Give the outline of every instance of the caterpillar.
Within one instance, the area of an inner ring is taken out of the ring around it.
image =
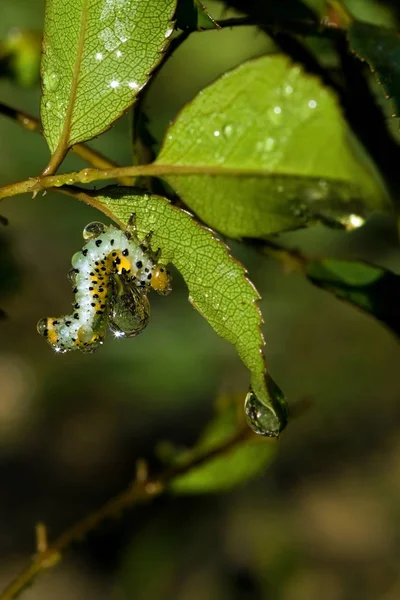
[[[150,307],[147,294],[151,288],[164,296],[171,291],[171,276],[163,263],[159,262],[160,250],[153,251],[151,247],[151,231],[141,242],[138,238],[135,221],[135,215],[131,215],[126,232],[99,222],[89,223],[83,230],[83,238],[86,242],[82,249],[72,257],[72,268],[69,273],[74,295],[73,310],[70,314],[57,318],[49,317],[39,320],[37,330],[57,353],[63,353],[73,350],[79,350],[86,353],[93,352],[102,344],[108,328],[117,337],[133,337],[142,331],[148,323],[150,312]]]

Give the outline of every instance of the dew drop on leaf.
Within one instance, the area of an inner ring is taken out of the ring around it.
[[[271,378],[267,375],[267,386],[270,397],[275,410],[273,411],[271,407],[266,406],[257,396],[251,387],[245,399],[245,406],[244,406],[247,424],[256,434],[268,437],[278,437],[280,433],[286,425],[287,421],[287,414],[285,400],[283,393]]]
[[[233,126],[230,124],[226,124],[223,128],[223,133],[224,137],[229,138],[232,134],[233,130]]]
[[[50,74],[44,74],[43,79],[43,83],[45,87],[48,92],[54,92],[57,88],[59,84],[59,77],[57,73],[54,72]]]
[[[275,437],[279,434],[279,430],[276,429],[276,423],[277,419],[270,409],[263,404],[252,391],[249,391],[245,400],[245,410],[247,425],[257,434],[269,437]]]

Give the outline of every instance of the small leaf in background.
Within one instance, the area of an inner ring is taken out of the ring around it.
[[[394,103],[395,111],[393,117],[400,117],[400,35],[396,30],[354,20],[350,25],[348,29],[348,37],[351,50],[362,60],[367,62],[372,72],[383,89],[387,99],[392,98]]]
[[[285,248],[274,242],[269,241],[263,244],[263,252],[281,262],[286,272],[297,271],[303,272],[311,283],[332,294],[337,298],[354,306],[369,314],[383,323],[394,333],[400,337],[400,276],[385,269],[365,262],[330,258],[314,258],[308,257],[294,249]]]
[[[144,233],[153,232],[152,244],[154,248],[161,248],[163,261],[172,263],[181,273],[189,289],[189,300],[220,336],[234,345],[241,359],[250,371],[252,389],[260,404],[259,411],[265,435],[277,436],[286,423],[286,413],[284,399],[279,389],[266,374],[266,368],[262,350],[264,342],[261,330],[262,318],[257,302],[259,298],[258,292],[247,278],[245,268],[230,255],[227,247],[213,236],[213,232],[197,223],[190,214],[174,206],[166,199],[158,196],[133,194],[130,188],[106,188],[87,197],[93,200],[92,204],[107,214],[122,226],[126,225],[132,213],[135,213],[139,232]]]
[[[18,85],[25,87],[31,87],[38,84],[40,80],[40,64],[42,40],[42,35],[38,32],[26,30],[13,29],[4,40],[0,41],[0,74],[9,78]]]
[[[172,480],[169,489],[176,493],[209,493],[227,490],[260,474],[270,464],[274,457],[276,448],[275,444],[260,437],[245,429],[240,408],[239,402],[231,402],[220,411],[208,425],[193,449],[182,451],[176,455],[173,461],[173,466],[183,466],[187,463],[197,459],[228,441],[226,451],[198,466],[193,468],[188,472]],[[236,440],[230,447],[229,439]],[[243,440],[239,434],[243,430]]]
[[[178,3],[176,13],[176,27],[179,29],[191,31],[213,29],[218,28],[218,26],[213,18],[201,0],[178,0]]]
[[[354,215],[364,217],[373,211],[386,209],[386,194],[372,164],[352,135],[343,118],[335,95],[323,86],[319,80],[306,74],[285,57],[275,55],[260,58],[243,64],[200,92],[180,113],[168,130],[157,164],[201,168],[205,174],[170,174],[163,176],[191,209],[207,224],[230,237],[260,237],[285,230],[297,228],[317,219],[346,223]]]
[[[384,324],[400,337],[400,276],[377,267],[364,263],[330,259],[325,259],[317,261],[308,261],[305,272],[311,282],[321,288],[333,294],[338,298],[352,304],[373,316]]]
[[[42,67],[43,92],[41,112],[45,135],[51,151],[65,152],[71,145],[90,139],[105,130],[131,106],[139,90],[145,85],[167,46],[173,29],[172,19],[176,0],[110,0],[104,3],[93,0],[47,0],[46,10]]]

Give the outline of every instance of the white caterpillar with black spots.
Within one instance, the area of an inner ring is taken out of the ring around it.
[[[147,292],[151,288],[164,295],[171,291],[171,277],[164,264],[159,261],[160,250],[153,252],[150,245],[151,233],[142,241],[138,240],[133,214],[126,232],[98,222],[91,223],[83,230],[83,238],[87,241],[82,250],[73,256],[70,274],[73,283],[75,297],[71,314],[57,318],[48,317],[40,320],[38,324],[38,332],[43,335],[56,352],[64,353],[68,351],[78,349],[84,352],[94,352],[103,341],[107,328],[120,335],[134,335],[142,330],[147,323],[149,314]]]

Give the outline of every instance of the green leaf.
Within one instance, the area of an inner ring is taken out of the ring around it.
[[[92,138],[105,130],[132,105],[139,90],[145,85],[167,46],[173,29],[172,18],[175,7],[175,0],[71,0],[47,0],[46,9],[42,66],[43,93],[41,111],[44,132],[51,151],[61,156],[72,145]]]
[[[248,433],[232,445],[227,444],[226,452],[221,453],[173,480],[168,488],[177,493],[208,493],[226,490],[245,482],[261,473],[271,462],[274,458],[276,447],[274,443],[252,433]],[[222,444],[234,438],[240,428],[240,412],[238,415],[238,406],[232,403],[226,409],[219,413],[207,427],[194,448],[177,454],[172,464],[176,466],[183,466],[209,453]]]
[[[393,117],[400,116],[400,35],[395,30],[359,21],[353,21],[348,30],[348,37],[351,49],[360,59],[367,62],[371,70],[383,88],[386,98],[393,98],[395,109]]]
[[[172,262],[182,275],[189,289],[189,300],[220,336],[234,345],[241,359],[250,371],[252,389],[259,402],[267,408],[265,435],[277,435],[286,423],[285,418],[286,414],[284,402],[281,392],[266,373],[266,368],[262,350],[264,342],[261,330],[262,318],[257,302],[259,296],[255,288],[246,277],[246,271],[238,261],[231,257],[226,246],[214,237],[213,232],[197,223],[190,214],[174,206],[166,199],[155,195],[135,194],[128,188],[108,188],[90,195],[93,205],[102,210],[122,226],[126,225],[131,214],[135,213],[139,232],[144,233],[153,232],[152,244],[154,248],[161,248],[163,262]]]
[[[321,288],[333,294],[338,298],[345,301],[370,314],[383,323],[400,338],[400,314],[399,310],[400,300],[400,277],[382,268],[359,262],[329,259],[322,259],[318,261],[309,261],[306,266],[305,272],[311,282]]]
[[[303,272],[311,283],[340,299],[371,315],[385,325],[396,335],[400,338],[400,313],[398,309],[400,302],[400,276],[383,268],[360,261],[326,258],[310,258],[293,249],[285,248],[270,240],[263,244],[264,253],[282,262],[286,272],[297,270]]]
[[[336,97],[314,77],[309,76],[282,55],[263,57],[243,64],[200,92],[195,99],[184,108],[167,132],[157,163],[161,165],[175,165],[202,170],[201,174],[174,174],[163,177],[202,220],[214,228],[231,237],[260,237],[285,230],[297,228],[317,219],[346,224],[355,215],[365,218],[371,211],[386,208],[386,194],[370,160],[363,154],[342,117]]]
[[[192,31],[212,29],[218,28],[217,24],[204,5],[200,0],[178,0],[178,3],[176,13],[176,27],[179,29]]]
[[[31,87],[39,83],[39,77],[42,37],[40,33],[34,31],[14,29],[9,32],[5,39],[0,42],[0,75],[5,75],[22,87]]]

